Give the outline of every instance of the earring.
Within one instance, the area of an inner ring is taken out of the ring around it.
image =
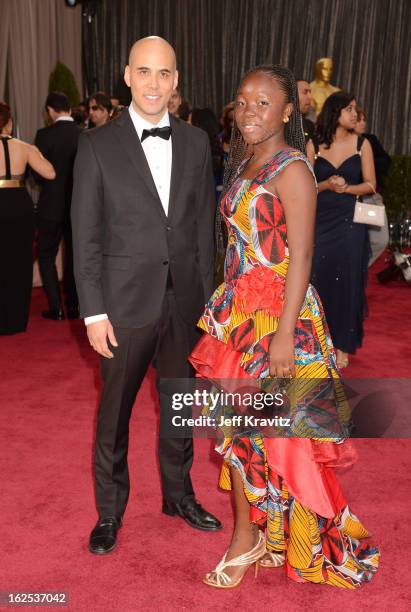
[[[289,116],[287,115],[285,115],[283,119],[284,124],[285,123],[288,123],[289,121]]]

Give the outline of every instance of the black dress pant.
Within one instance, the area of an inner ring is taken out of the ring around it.
[[[175,378],[189,378],[194,375],[187,358],[200,335],[194,326],[188,327],[179,315],[173,291],[169,289],[165,295],[162,312],[160,319],[142,328],[127,329],[115,327],[114,331],[119,347],[110,347],[114,355],[113,359],[101,358],[101,369],[103,380],[103,388],[98,417],[96,436],[94,470],[97,508],[100,516],[113,516],[120,518],[124,513],[128,499],[130,487],[127,456],[129,439],[129,421],[136,396],[149,366],[153,361],[157,371],[157,384],[160,396],[160,436],[158,442],[158,451],[163,499],[178,503],[194,494],[189,472],[193,461],[193,446],[189,431],[177,438],[171,436],[168,425],[172,411],[170,395],[164,385],[159,385],[160,379]],[[144,430],[141,434],[141,442],[144,446]]]
[[[56,258],[60,242],[63,237],[64,240],[63,267],[63,287],[66,307],[73,309],[78,308],[78,300],[73,271],[73,257],[72,234],[70,218],[68,217],[61,221],[43,218],[40,212],[37,224],[38,228],[38,249],[39,267],[44,288],[47,296],[50,309],[57,310],[62,307],[58,277],[56,265]]]

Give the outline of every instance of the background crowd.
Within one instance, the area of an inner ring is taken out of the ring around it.
[[[367,114],[357,103],[355,96],[330,85],[331,70],[324,81],[330,89],[319,107],[312,90],[316,83],[297,76],[298,94],[308,155],[315,172],[319,187],[315,253],[313,261],[312,282],[319,292],[338,354],[340,368],[348,365],[348,355],[361,346],[363,335],[363,320],[367,310],[365,294],[368,267],[386,248],[388,241],[388,226],[376,227],[352,222],[357,198],[377,191],[381,193],[391,160],[376,136],[367,132]],[[8,290],[2,293],[0,308],[0,328],[2,335],[26,330],[29,314],[33,242],[35,235],[40,272],[49,307],[42,313],[42,317],[58,321],[79,317],[78,302],[74,280],[70,214],[73,168],[79,136],[82,130],[99,128],[127,110],[129,101],[120,99],[117,95],[99,91],[92,94],[75,108],[71,108],[68,98],[63,92],[50,92],[45,102],[46,127],[38,129],[34,146],[20,143],[32,155],[25,160],[41,190],[35,218],[26,189],[17,190],[4,184],[0,192],[0,198],[8,202],[1,207],[4,256],[1,260],[3,284]],[[202,129],[208,134],[212,156],[216,200],[220,198],[234,120],[234,102],[229,101],[218,115],[212,109],[195,107],[175,89],[169,103],[169,112],[176,117]],[[20,141],[12,139],[13,125],[9,105],[1,103],[0,129],[4,150],[0,151],[0,175],[3,179],[24,177],[25,167],[18,150]],[[60,287],[56,264],[56,258],[62,237],[64,241],[62,289]],[[17,195],[26,201],[22,216],[9,216],[15,207],[12,201]],[[217,222],[218,234],[216,243],[225,247],[224,229]],[[11,256],[17,266],[12,273],[5,263]],[[217,261],[220,265],[225,254],[218,253]]]

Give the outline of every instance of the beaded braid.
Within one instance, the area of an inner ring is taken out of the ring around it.
[[[236,176],[237,171],[247,152],[247,146],[234,120],[230,142],[229,154],[224,169],[223,180],[223,184],[221,193],[220,202],[231,185]],[[215,230],[217,254],[218,259],[221,261],[226,247],[225,228],[220,206],[217,207],[215,226]]]
[[[292,72],[288,68],[278,65],[267,65],[258,66],[252,69],[245,74],[241,82],[247,77],[258,72],[262,72],[276,80],[285,94],[287,103],[292,103],[293,109],[288,121],[285,125],[284,133],[285,139],[288,145],[299,150],[306,154],[305,140],[299,103],[298,91],[295,78]],[[247,155],[247,146],[236,123],[234,117],[234,123],[230,143],[229,156],[224,169],[223,186],[221,194],[222,199],[236,177],[238,167]],[[221,213],[220,205],[217,210],[215,228],[216,236],[217,258],[221,260],[225,247],[224,226]]]

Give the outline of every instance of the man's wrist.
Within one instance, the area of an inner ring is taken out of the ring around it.
[[[108,316],[105,312],[104,314],[100,314],[94,315],[87,317],[84,318],[84,322],[86,326],[93,323],[107,319],[108,319]]]

